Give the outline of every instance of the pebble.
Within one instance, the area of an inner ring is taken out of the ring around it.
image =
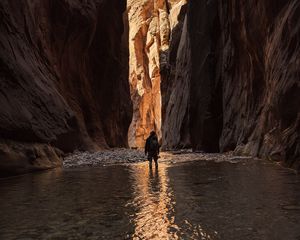
[[[141,162],[147,160],[143,151],[141,150],[124,149],[120,148],[121,149],[117,149],[105,150],[92,153],[90,152],[82,152],[76,151],[73,153],[64,158],[63,165],[64,167],[68,168],[72,167],[85,166],[102,165],[110,163],[120,163],[137,162]]]
[[[70,168],[86,166],[95,166],[97,165],[106,166],[110,164],[127,163],[135,163],[147,161],[147,157],[145,155],[143,150],[141,149],[114,148],[114,149],[100,151],[91,153],[92,152],[84,152],[76,151],[64,158],[63,164],[64,168]],[[172,151],[164,152],[160,153],[159,162],[168,162],[172,164],[189,161],[199,160],[221,162],[225,161],[230,162],[236,162],[232,160],[232,153],[222,154],[210,154],[199,152],[192,152],[192,150],[185,150],[183,151]]]

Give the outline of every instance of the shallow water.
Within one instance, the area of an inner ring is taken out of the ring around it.
[[[120,239],[203,239],[248,240],[262,239],[279,240],[300,239],[300,177],[291,172],[273,164],[257,161],[241,161],[240,163],[197,161],[177,163],[164,162],[160,164],[158,169],[149,169],[147,163],[141,163],[126,165],[113,165],[94,168],[83,168],[59,170],[32,174],[0,180],[0,239]]]

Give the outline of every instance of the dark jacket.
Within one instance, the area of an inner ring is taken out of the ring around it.
[[[158,139],[156,135],[152,136],[149,136],[146,141],[145,148],[145,154],[150,153],[148,154],[155,155],[153,154],[158,155],[159,153],[159,148]],[[153,139],[154,137],[157,143],[157,145],[153,150],[153,146],[151,146],[152,137]]]

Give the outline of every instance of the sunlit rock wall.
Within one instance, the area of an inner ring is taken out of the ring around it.
[[[163,53],[167,51],[169,47],[169,40],[171,28],[177,23],[178,3],[183,4],[184,1],[142,0],[128,0],[127,4],[129,24],[129,49],[130,53],[129,70],[129,79],[131,92],[131,96],[133,103],[133,117],[129,131],[129,145],[132,147],[143,147],[146,139],[150,132],[154,129],[161,138],[161,74],[161,66],[166,61]]]
[[[165,115],[163,123],[163,140],[165,148],[173,148],[180,147],[189,141],[194,149],[208,151],[225,151],[234,150],[238,153],[249,155],[265,157],[284,162],[291,166],[298,167],[300,160],[300,111],[299,107],[300,97],[299,64],[300,54],[300,5],[299,1],[216,1],[203,2],[205,1],[190,0],[186,16],[187,23],[184,24],[176,54],[176,61],[175,68],[167,69],[167,75],[173,75],[172,80],[177,82],[162,88],[165,99]],[[174,58],[169,58],[169,64],[174,67]],[[186,79],[178,78],[184,71]],[[187,42],[184,46],[184,51],[181,46],[182,41]],[[177,136],[174,129],[181,129]]]
[[[126,2],[117,0],[92,0],[86,1],[68,0],[21,1],[15,0],[3,0],[0,4],[0,120],[0,170],[25,171],[32,169],[47,168],[60,165],[60,151],[55,148],[65,151],[72,151],[76,149],[87,150],[94,150],[109,146],[127,146],[127,133],[131,118],[131,112],[127,66],[128,62],[128,47],[120,47],[127,44],[121,40],[128,39],[128,35],[122,38],[123,30],[123,23],[122,14],[126,9]]]

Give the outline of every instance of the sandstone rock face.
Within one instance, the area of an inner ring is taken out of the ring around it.
[[[189,115],[190,123],[189,127],[190,131],[191,142],[194,149],[199,149],[208,152],[219,152],[219,140],[222,129],[222,81],[219,75],[219,51],[223,50],[218,47],[220,39],[220,24],[218,21],[218,7],[219,1],[210,1],[208,5],[204,2],[191,1],[189,7],[188,16],[189,34],[191,45],[190,51],[191,61],[190,94]]]
[[[224,125],[220,143],[221,150],[230,150],[242,145],[240,149],[243,153],[270,157],[276,160],[286,160],[289,165],[300,164],[300,83],[299,78],[300,68],[300,20],[299,16],[300,8],[300,1],[265,1],[257,3],[257,7],[253,9],[253,2],[247,1],[239,5],[237,1],[232,0],[220,7],[224,10],[219,18],[224,30],[222,37],[222,69],[224,109]]]
[[[189,121],[189,114],[190,84],[190,55],[190,50],[189,52],[190,44],[187,29],[187,19],[184,19],[183,30],[181,33],[181,38],[176,40],[179,41],[171,45],[172,46],[177,45],[178,49],[177,58],[172,55],[175,48],[171,46],[169,53],[170,66],[162,72],[163,80],[162,86],[163,96],[163,135],[163,148],[182,148],[190,146],[190,135],[187,124]]]
[[[222,151],[235,150],[239,153],[264,157],[269,157],[275,160],[284,160],[290,166],[298,167],[300,160],[300,83],[299,79],[300,33],[300,22],[299,17],[300,5],[299,1],[260,1],[256,3],[252,1],[212,1],[208,3],[195,0],[190,0],[186,17],[187,24],[184,24],[179,47],[182,41],[188,42],[183,52],[180,46],[176,52],[176,62],[175,67],[167,70],[164,76],[173,75],[174,81],[178,81],[176,77],[185,71],[186,83],[175,83],[161,89],[165,97],[166,109],[163,125],[163,136],[164,146],[172,148],[180,147],[187,137],[193,148],[206,151]],[[168,92],[179,92],[183,85],[186,86],[184,97],[172,98],[172,94],[168,98]],[[183,60],[186,55],[186,64],[190,70],[177,63]],[[174,136],[174,125],[182,131],[178,136]],[[173,58],[168,58],[171,66]]]
[[[145,141],[151,130],[155,130],[160,138],[161,135],[161,110],[162,106],[161,99],[161,77],[160,70],[166,60],[164,58],[164,52],[168,51],[170,33],[172,27],[176,25],[177,17],[180,7],[185,1],[142,0],[128,0],[127,4],[129,23],[129,49],[130,53],[129,68],[129,78],[131,94],[131,98],[133,102],[133,117],[129,131],[129,145],[132,147],[144,147]]]
[[[190,142],[189,131],[186,125],[189,117],[188,112],[190,81],[189,82],[190,66],[190,52],[189,37],[187,29],[186,6],[187,8],[186,2],[181,1],[170,10],[170,25],[172,30],[170,37],[169,50],[162,52],[163,59],[161,62],[161,72],[162,80],[161,84],[162,98],[162,118],[163,124],[162,128],[163,148],[175,148],[190,147]]]
[[[46,144],[34,143],[28,143],[20,142],[5,140],[6,141],[0,140],[0,177],[4,177],[17,174],[22,174],[28,172],[41,170],[45,170],[53,168],[62,166],[62,152],[55,148],[51,146]]]
[[[127,146],[127,132],[131,117],[131,109],[128,80],[128,74],[125,67],[128,63],[128,48],[122,43],[123,25],[122,13],[126,8],[126,2],[115,0],[91,0],[82,2],[78,0],[13,1],[5,0],[0,2],[0,13],[1,17],[0,28],[0,135],[2,143],[0,153],[0,162],[7,165],[12,157],[8,156],[14,141],[16,146],[25,143],[27,151],[32,146],[30,151],[34,151],[36,143],[44,144],[44,148],[58,148],[64,151],[71,151],[78,148],[92,150],[109,146]],[[50,150],[49,157],[56,154],[54,150]],[[25,162],[26,157],[20,153]]]

